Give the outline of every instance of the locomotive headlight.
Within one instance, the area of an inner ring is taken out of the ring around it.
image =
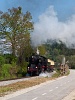
[[[37,66],[36,67],[37,69]]]
[[[29,67],[28,68],[29,70]]]

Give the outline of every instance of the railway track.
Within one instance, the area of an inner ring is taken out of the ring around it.
[[[18,78],[5,80],[1,80],[0,82],[0,86],[4,86],[7,85],[18,82],[27,80],[38,77],[39,76],[34,76],[36,77],[28,77]]]

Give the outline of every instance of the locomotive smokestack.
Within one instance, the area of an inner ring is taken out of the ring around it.
[[[39,55],[39,49],[37,48],[36,54]]]

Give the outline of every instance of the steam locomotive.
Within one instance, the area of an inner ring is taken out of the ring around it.
[[[37,55],[31,55],[33,56],[29,57],[29,63],[27,67],[27,72],[30,76],[34,75],[38,75],[42,72],[49,71],[47,72],[53,71],[51,68],[50,63],[48,63],[48,59],[46,57],[42,56],[35,54]]]

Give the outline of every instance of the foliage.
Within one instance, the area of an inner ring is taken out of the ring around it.
[[[18,59],[18,63],[19,65],[23,65],[23,62],[25,62],[25,59],[31,55],[33,51],[33,50],[30,44],[30,34],[26,33],[28,34],[25,34],[25,38],[27,38],[23,41],[19,41],[20,45],[20,47],[18,51],[18,56],[19,54]]]
[[[10,74],[9,69],[10,71],[11,65],[12,64],[4,64],[3,66],[2,64],[2,68],[1,71],[2,69],[1,74],[1,78],[4,79],[9,79],[11,77]]]
[[[30,31],[31,33],[33,29],[33,25],[31,13],[27,11],[26,14],[24,14],[22,13],[22,9],[23,8],[20,7],[16,8],[8,9],[8,12],[0,13],[0,17],[1,25],[4,27],[2,31],[1,32],[5,34],[2,34],[6,36],[6,41],[11,43],[11,49],[12,53],[15,57],[16,54],[19,58],[20,56],[20,59],[24,59],[23,55],[26,56],[30,53],[30,50],[32,50],[28,48],[31,48],[30,39]],[[27,53],[28,51],[28,54]]]
[[[17,62],[17,57],[11,54],[4,54],[4,56],[3,56],[5,59],[5,63],[8,64],[12,64],[12,62]]]
[[[27,68],[28,62],[24,62],[22,66],[18,66],[18,70],[17,75],[19,77],[25,77],[27,72]]]
[[[45,43],[46,51],[47,53],[46,54],[47,58],[49,58],[55,61],[56,66],[57,66],[62,63],[63,56],[64,57],[66,57],[66,61],[69,65],[71,68],[75,68],[74,65],[75,67],[75,49],[73,48],[69,48],[65,45],[66,44],[60,41],[58,42],[50,40],[49,40]]]
[[[75,69],[75,55],[71,55],[69,59],[69,66],[74,69]]]
[[[0,56],[0,66],[1,66],[5,63],[5,59],[1,54]]]
[[[40,54],[41,55],[45,55],[46,54],[46,50],[44,45],[42,45],[38,46],[38,47]]]
[[[15,65],[17,64],[13,62],[12,64],[6,64],[2,65],[0,76],[1,81],[3,78],[3,80],[6,79],[17,78],[18,77],[18,73],[19,69],[17,65]]]

